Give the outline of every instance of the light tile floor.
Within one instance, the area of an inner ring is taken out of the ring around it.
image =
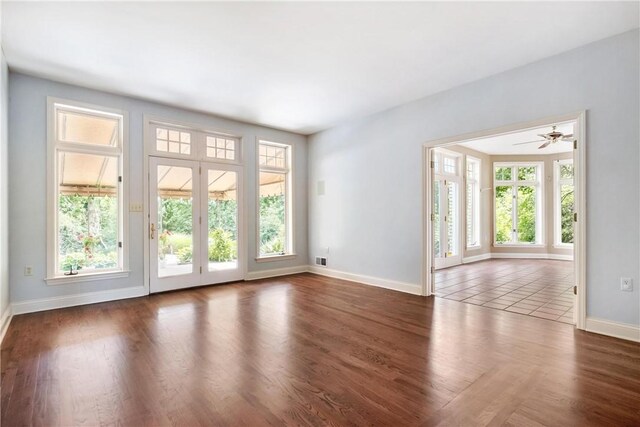
[[[462,265],[437,271],[435,275],[436,289],[436,296],[468,303],[566,323],[573,323],[573,263],[569,261],[543,260],[506,259],[504,260],[491,260]]]

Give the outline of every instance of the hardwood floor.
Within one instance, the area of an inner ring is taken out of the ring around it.
[[[14,317],[2,347],[1,410],[2,426],[35,425],[182,425],[186,426],[207,425],[555,425],[640,425],[640,344],[574,330],[570,325],[440,298],[425,298],[308,274],[252,282],[208,287],[127,300],[18,316]]]
[[[573,286],[573,262],[566,261],[535,259],[495,259],[456,266],[437,271],[435,275],[436,296],[472,304],[573,324],[573,305],[574,301]]]

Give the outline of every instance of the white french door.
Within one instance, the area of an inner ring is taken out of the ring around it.
[[[150,292],[159,292],[243,279],[241,236],[242,200],[241,187],[241,166],[169,158],[149,157],[150,221],[149,237],[150,247]]]
[[[460,157],[434,152],[434,158],[432,199],[433,248],[434,264],[435,270],[461,264],[462,260],[461,235],[461,194]]]

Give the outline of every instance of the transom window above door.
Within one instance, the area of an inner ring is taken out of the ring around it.
[[[218,132],[203,130],[172,124],[149,121],[150,134],[153,139],[147,142],[150,149],[150,154],[159,156],[185,159],[219,161],[231,163],[240,163],[240,157],[241,137]]]

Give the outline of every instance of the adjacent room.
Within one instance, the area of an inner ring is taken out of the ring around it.
[[[576,278],[573,253],[576,216],[574,154],[577,150],[577,122],[571,121],[455,143],[431,150],[430,160],[432,197],[432,237],[435,273],[434,282],[436,296],[497,309],[568,323],[575,324],[574,314]]]
[[[0,1],[0,425],[13,426],[640,426],[640,1],[356,2]]]

